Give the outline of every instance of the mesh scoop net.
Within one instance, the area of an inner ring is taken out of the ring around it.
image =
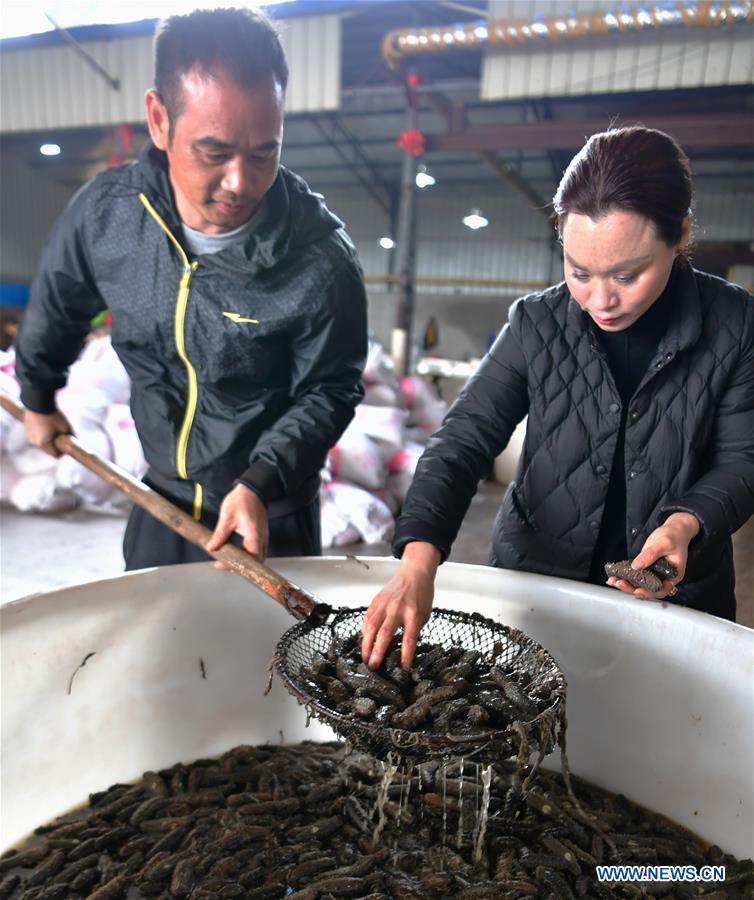
[[[302,672],[302,667],[309,667],[317,654],[326,654],[334,638],[347,638],[362,629],[365,608],[336,610],[323,622],[304,620],[288,630],[277,644],[274,664],[287,689],[305,706],[311,715],[331,727],[338,736],[359,750],[382,759],[397,755],[418,765],[435,757],[466,756],[480,762],[502,761],[516,755],[521,765],[526,765],[532,752],[539,752],[539,761],[552,750],[565,725],[566,681],[555,661],[543,647],[520,631],[475,614],[436,608],[422,631],[422,641],[449,649],[475,650],[509,674],[527,673],[530,688],[539,684],[547,689],[543,700],[532,698],[535,712],[527,721],[517,721],[510,728],[467,734],[407,730],[367,721],[338,710],[313,693]]]

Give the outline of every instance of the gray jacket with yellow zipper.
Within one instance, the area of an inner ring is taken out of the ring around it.
[[[191,259],[183,246],[181,226],[172,198],[165,155],[148,143],[136,162],[104,171],[79,191],[55,225],[42,256],[16,346],[18,375],[25,407],[44,414],[55,410],[54,392],[65,384],[68,367],[77,358],[93,317],[106,308],[112,313],[112,342],[132,381],[131,408],[153,481],[160,490],[200,511],[214,512],[236,479],[242,479],[262,497],[273,516],[307,505],[316,495],[324,458],[348,424],[362,395],[361,374],[366,354],[366,300],[362,274],[354,248],[342,224],[300,178],[282,167],[266,198],[268,215],[244,245]]]

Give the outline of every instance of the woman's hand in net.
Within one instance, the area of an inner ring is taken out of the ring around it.
[[[661,590],[653,593],[641,588],[636,588],[623,579],[610,578],[607,583],[635,596],[646,599],[672,597],[677,593],[677,586],[684,579],[688,556],[688,548],[691,541],[700,531],[700,521],[693,515],[686,513],[672,513],[660,527],[651,532],[638,555],[631,561],[634,569],[646,568],[662,557],[674,565],[678,573],[673,579],[663,579]]]
[[[374,598],[365,615],[363,627],[362,658],[373,670],[378,668],[396,631],[402,627],[401,667],[409,669],[414,659],[419,632],[430,616],[434,594],[434,578],[441,559],[440,552],[431,544],[423,542],[412,542],[406,546],[397,572]]]

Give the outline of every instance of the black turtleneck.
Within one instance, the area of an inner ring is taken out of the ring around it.
[[[622,401],[622,408],[617,447],[610,476],[605,507],[593,557],[589,579],[592,583],[605,584],[604,563],[626,559],[628,554],[626,536],[626,489],[624,448],[626,420],[630,400],[644,376],[655,354],[669,322],[675,302],[676,268],[674,267],[664,291],[651,307],[632,325],[620,332],[606,332],[593,326],[598,333],[599,341]]]

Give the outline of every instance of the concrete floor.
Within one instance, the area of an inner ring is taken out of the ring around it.
[[[126,516],[93,514],[78,510],[60,515],[49,515],[22,513],[3,505],[0,509],[0,599],[4,602],[34,593],[62,586],[116,576],[123,571],[121,544]],[[486,565],[492,524],[504,490],[499,484],[489,482],[481,485],[463,525],[450,557],[452,561]],[[733,537],[737,574],[738,622],[754,628],[754,517]],[[335,552],[357,555],[390,555],[388,544],[358,544]]]

